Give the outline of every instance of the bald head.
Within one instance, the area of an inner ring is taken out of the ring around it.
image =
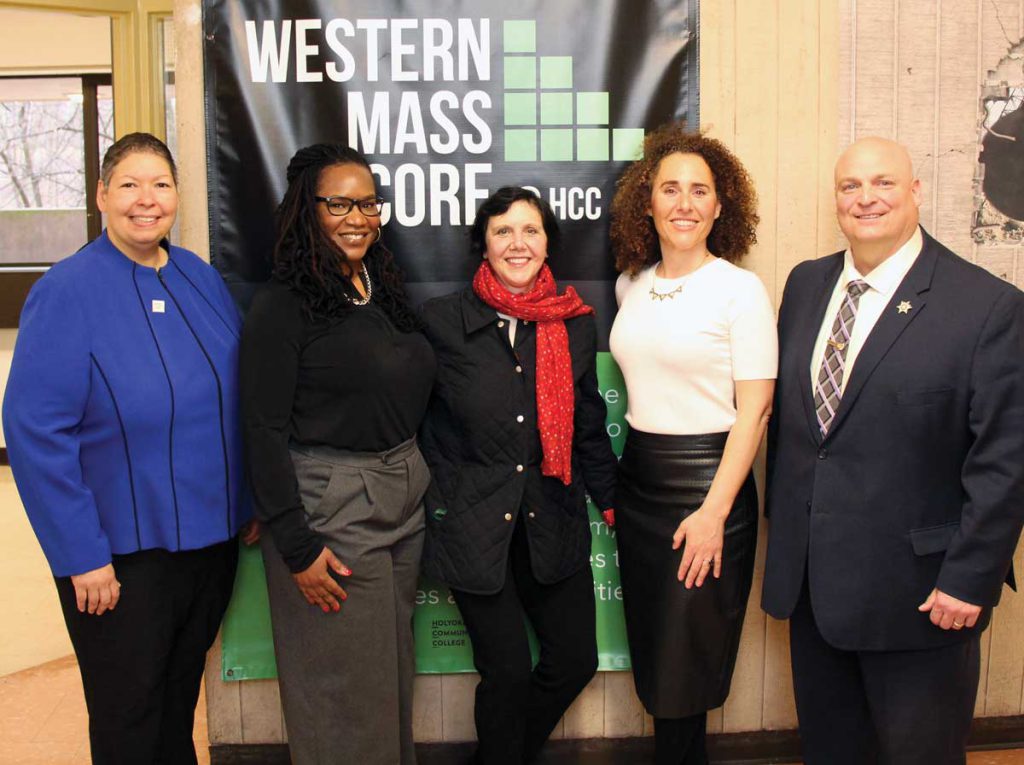
[[[914,176],[911,159],[905,147],[891,140],[879,137],[866,137],[852,144],[840,155],[835,168],[835,191],[838,222],[849,243],[858,270],[865,274],[898,250],[913,236],[919,222],[920,183]]]
[[[851,166],[855,167],[860,163],[869,162],[879,165],[883,164],[900,173],[910,180],[914,178],[912,162],[908,151],[903,145],[886,138],[875,136],[859,139],[844,150],[837,161],[835,171],[835,176],[837,183],[842,173],[848,172]]]

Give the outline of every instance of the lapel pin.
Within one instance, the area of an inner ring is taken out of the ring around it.
[[[899,314],[908,314],[912,307],[911,302],[904,300],[897,306],[897,310]]]

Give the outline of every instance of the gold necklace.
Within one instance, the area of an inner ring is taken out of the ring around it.
[[[681,277],[684,280],[672,290],[668,292],[660,293],[655,289],[657,265],[652,270],[652,278],[649,294],[651,300],[663,301],[667,299],[673,299],[676,295],[681,293],[689,281],[689,277],[697,270],[711,257],[710,253],[706,253],[699,264],[692,270]]]

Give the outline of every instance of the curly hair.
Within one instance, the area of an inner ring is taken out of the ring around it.
[[[617,190],[611,205],[611,238],[617,270],[634,277],[645,267],[656,263],[660,258],[659,239],[650,214],[652,183],[662,159],[673,153],[696,154],[703,158],[711,170],[721,211],[708,237],[707,247],[715,255],[733,263],[745,255],[756,241],[756,227],[759,221],[756,193],[750,176],[736,156],[719,141],[698,132],[688,131],[683,123],[672,123],[660,127],[645,137],[642,158],[629,166],[617,184]]]
[[[317,216],[316,197],[321,173],[330,166],[355,163],[370,172],[369,162],[357,150],[338,144],[316,144],[298,150],[289,162],[286,174],[288,187],[276,212],[277,236],[273,253],[273,278],[283,283],[301,297],[305,316],[312,321],[326,321],[344,318],[354,309],[352,298],[360,298],[347,275],[354,269],[343,252],[324,231]],[[405,332],[421,329],[423,324],[410,304],[404,288],[402,274],[392,254],[378,239],[370,248],[363,259],[373,286],[373,302],[381,307],[399,330]]]

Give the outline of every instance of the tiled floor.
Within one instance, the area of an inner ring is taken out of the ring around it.
[[[0,762],[4,765],[88,765],[90,761],[87,736],[87,719],[80,681],[74,657],[70,656],[26,670],[0,677]],[[1024,765],[1024,749],[970,753],[968,765]],[[194,734],[200,765],[209,764],[205,701],[201,693]]]
[[[36,667],[0,677],[0,762],[4,765],[90,765],[85,704],[76,662],[72,655]],[[200,765],[209,765],[205,699],[201,693],[194,731],[194,737]]]

